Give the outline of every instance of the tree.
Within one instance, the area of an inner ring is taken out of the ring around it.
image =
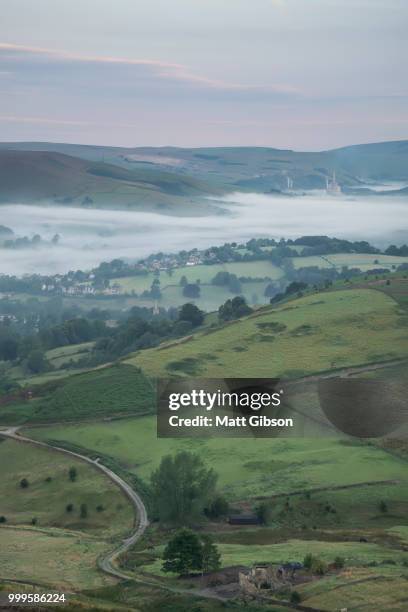
[[[207,535],[202,537],[202,571],[205,572],[216,571],[220,569],[221,565],[221,557],[217,547],[214,543],[210,536]]]
[[[72,482],[76,481],[77,477],[77,469],[74,467],[70,467],[68,474],[69,476],[70,481]]]
[[[11,361],[15,360],[18,356],[18,351],[19,347],[17,338],[11,337],[7,337],[1,338],[0,336],[0,360]]]
[[[202,545],[197,535],[193,532],[187,529],[182,529],[169,541],[164,551],[163,558],[164,562],[162,568],[164,572],[172,572],[180,575],[184,575],[192,571],[198,571],[202,569]]]
[[[23,489],[25,489],[29,487],[29,483],[27,479],[26,478],[22,478],[20,482],[20,487]]]
[[[151,477],[152,497],[155,502],[157,517],[164,522],[176,524],[187,524],[193,520],[197,520],[202,514],[210,499],[214,496],[217,474],[211,469],[207,469],[200,456],[186,451],[182,451],[173,456],[167,455],[162,458],[159,468],[153,472]]]
[[[228,502],[223,496],[218,496],[213,499],[205,510],[206,516],[211,519],[216,519],[223,516],[227,515],[229,510],[229,506]]]
[[[188,321],[195,327],[201,325],[204,320],[204,313],[195,305],[191,303],[186,303],[180,308],[178,320],[181,321]]]
[[[88,515],[88,511],[87,506],[85,503],[82,503],[80,507],[80,518],[82,519],[86,519]]]
[[[193,298],[199,298],[200,296],[200,285],[196,284],[187,283],[183,288],[183,295],[184,297]]]
[[[388,512],[388,508],[387,503],[383,500],[381,500],[379,504],[379,510],[384,514]]]
[[[269,283],[265,288],[264,292],[264,296],[267,297],[273,297],[277,292],[276,286],[272,283]]]
[[[180,280],[180,285],[181,287],[185,287],[187,285],[188,281],[185,275],[183,275]]]
[[[269,523],[271,516],[271,508],[266,502],[262,502],[256,507],[255,511],[256,515],[260,521],[260,523],[265,525]]]
[[[218,311],[218,315],[219,319],[226,321],[233,320],[250,314],[252,310],[247,304],[245,298],[241,296],[237,296],[232,299],[227,300],[224,304],[219,307]]]
[[[48,365],[45,357],[45,353],[39,349],[31,351],[28,357],[27,362],[27,366],[30,372],[37,374],[45,371],[48,367]]]
[[[5,516],[3,515],[1,515],[0,518],[0,524],[2,524],[6,523],[7,520]]]

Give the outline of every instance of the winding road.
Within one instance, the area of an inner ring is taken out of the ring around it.
[[[132,577],[122,572],[116,567],[114,563],[118,556],[126,551],[140,539],[149,524],[146,508],[141,498],[138,494],[130,485],[114,472],[98,461],[99,459],[93,459],[70,450],[55,446],[18,434],[18,427],[11,427],[7,429],[0,430],[0,435],[23,443],[27,443],[45,448],[54,450],[76,458],[91,465],[101,471],[121,489],[131,502],[135,510],[137,524],[130,536],[125,539],[112,551],[103,557],[98,559],[98,565],[103,572],[120,579],[128,579]]]

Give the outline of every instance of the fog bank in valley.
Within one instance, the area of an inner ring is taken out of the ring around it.
[[[4,205],[0,207],[0,224],[12,228],[16,236],[30,236],[40,234],[44,241],[49,241],[56,234],[60,235],[60,242],[56,247],[49,244],[27,249],[0,249],[0,274],[47,273],[51,274],[79,269],[89,269],[101,263],[115,258],[138,259],[157,251],[172,252],[196,247],[201,248],[233,241],[245,241],[253,237],[295,238],[307,234],[336,236],[356,240],[367,240],[382,247],[391,243],[400,244],[408,241],[408,201],[404,198],[383,196],[379,198],[362,198],[332,197],[315,194],[299,197],[278,197],[270,195],[236,193],[224,198],[220,203],[225,208],[225,214],[202,217],[178,217],[139,212],[84,209],[50,206]]]

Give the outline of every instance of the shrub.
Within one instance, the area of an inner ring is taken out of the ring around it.
[[[3,515],[1,516],[0,517],[0,524],[2,524],[6,523],[7,520],[5,516]]]
[[[71,513],[73,511],[74,507],[72,503],[70,503],[66,505],[66,511],[67,513]]]
[[[20,482],[20,486],[23,490],[24,489],[29,487],[29,483],[27,479],[25,478],[23,478]]]
[[[68,475],[69,475],[69,479],[71,482],[75,482],[77,478],[77,470],[75,467],[71,467],[69,470]]]
[[[337,569],[342,569],[345,565],[345,560],[344,558],[340,556],[336,556],[334,560],[334,567]]]
[[[82,503],[80,507],[80,518],[82,519],[86,519],[88,516],[88,512],[87,505],[84,503]]]
[[[301,596],[298,591],[294,591],[291,593],[290,602],[294,604],[296,604],[295,605],[300,603],[301,601]]]

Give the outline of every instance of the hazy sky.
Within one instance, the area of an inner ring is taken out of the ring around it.
[[[0,0],[0,140],[44,140],[132,146],[151,145],[255,145],[312,150],[354,143],[408,138],[408,0]]]

